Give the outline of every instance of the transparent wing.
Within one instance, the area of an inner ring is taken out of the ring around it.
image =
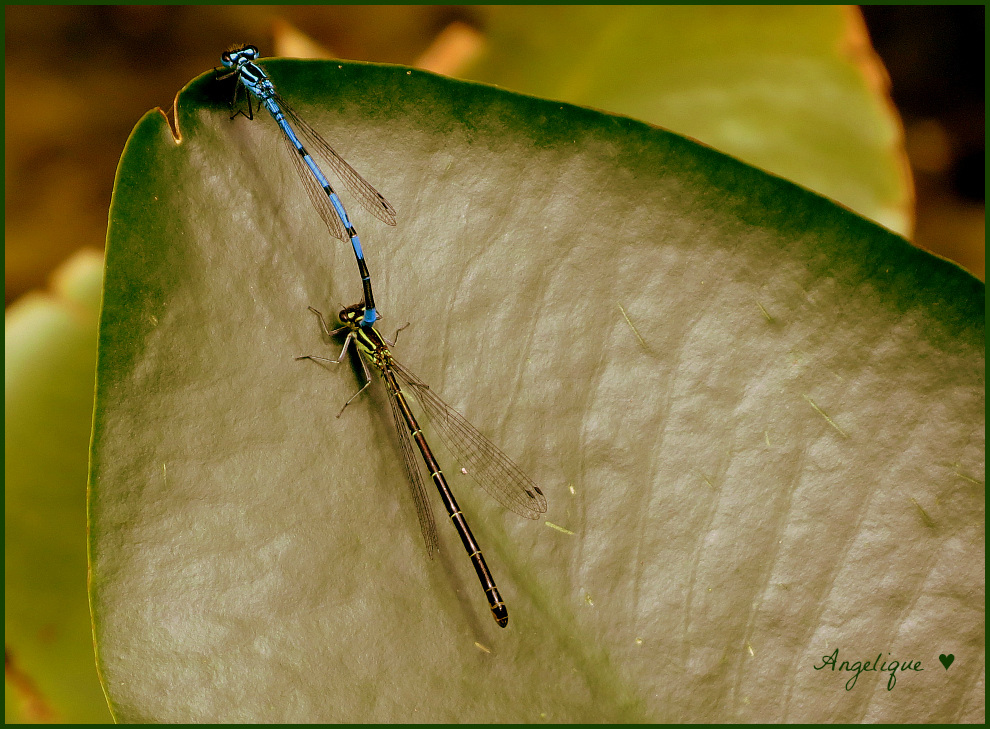
[[[382,195],[355,170],[327,143],[325,139],[304,120],[286,103],[282,97],[278,95],[277,100],[287,117],[291,119],[300,134],[308,143],[311,153],[315,152],[335,174],[366,209],[388,225],[396,225],[396,211],[383,195]]]
[[[539,487],[501,451],[455,410],[448,405],[414,374],[393,359],[392,365],[397,378],[405,384],[426,412],[431,422],[445,444],[470,476],[501,504],[515,513],[530,519],[537,519],[548,510],[546,499]]]
[[[343,223],[337,214],[326,192],[314,176],[312,172],[287,136],[279,129],[279,134],[293,162],[296,172],[312,203],[325,223],[331,235],[336,238],[345,242],[350,240]]]
[[[409,484],[416,507],[418,518],[428,554],[431,559],[439,547],[434,518],[425,488],[420,465],[415,455],[408,431],[393,394],[389,392],[388,397],[401,447]]]

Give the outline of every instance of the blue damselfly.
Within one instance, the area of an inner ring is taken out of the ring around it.
[[[297,173],[307,193],[333,237],[351,242],[361,275],[365,301],[364,325],[372,325],[377,318],[369,272],[358,235],[340,199],[321,169],[299,138],[304,138],[320,158],[367,210],[389,225],[395,225],[395,210],[387,200],[343,159],[318,133],[297,114],[278,92],[266,72],[255,61],[260,53],[254,45],[246,45],[224,52],[221,57],[222,65],[232,71],[221,78],[235,77],[236,83],[232,107],[236,106],[238,92],[242,87],[246,92],[248,110],[246,114],[241,110],[234,113],[232,119],[240,113],[253,120],[252,98],[269,112],[281,131],[281,136],[292,159]]]

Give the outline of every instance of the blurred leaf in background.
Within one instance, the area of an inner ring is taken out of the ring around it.
[[[870,5],[860,7],[870,27],[872,40],[894,79],[893,97],[906,127],[906,144],[915,180],[916,211],[915,243],[961,264],[982,279],[985,274],[985,25],[985,5]]]
[[[889,78],[872,48],[860,12],[852,6],[486,6],[487,52],[461,75],[531,94],[628,115],[686,135],[831,198],[905,236],[911,238],[914,202],[900,119],[889,97]]]
[[[97,251],[81,251],[56,272],[50,293],[31,293],[5,311],[5,721],[107,722],[111,718],[96,674],[87,591],[85,488],[92,414],[98,320],[104,257]]]

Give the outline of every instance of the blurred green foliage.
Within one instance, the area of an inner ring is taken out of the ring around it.
[[[628,115],[691,137],[753,165],[808,187],[903,235],[911,236],[914,203],[900,120],[889,98],[885,72],[871,45],[858,10],[842,6],[486,6],[488,52],[462,75],[535,95]]]
[[[7,666],[5,721],[108,722],[111,718],[95,671],[87,592],[85,488],[91,425],[103,258],[98,252],[81,251],[58,270],[50,293],[33,293],[20,299],[5,312],[5,638]]]

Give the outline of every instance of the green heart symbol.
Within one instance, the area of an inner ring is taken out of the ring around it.
[[[943,666],[947,670],[954,660],[954,654],[940,654],[939,659]]]

